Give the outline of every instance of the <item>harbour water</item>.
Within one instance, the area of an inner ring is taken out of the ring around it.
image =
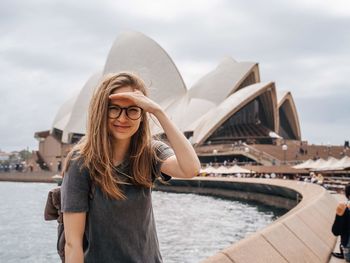
[[[161,252],[165,263],[196,263],[237,241],[269,224],[286,211],[241,202],[191,194],[180,194],[160,192],[153,192],[153,203]],[[55,186],[54,184],[36,183],[22,183],[0,182],[0,262],[14,263],[21,262],[51,263],[60,261],[56,252],[57,224],[54,220],[49,222],[43,220],[43,213],[48,191]]]

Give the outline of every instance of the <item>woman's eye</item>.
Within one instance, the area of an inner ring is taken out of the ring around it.
[[[128,108],[129,112],[134,113],[139,112],[139,109],[137,108],[129,108],[129,110]]]

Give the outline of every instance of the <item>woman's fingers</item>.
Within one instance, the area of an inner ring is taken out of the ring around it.
[[[129,100],[133,102],[136,105],[140,107],[144,110],[152,113],[154,110],[159,108],[159,105],[157,104],[149,98],[144,95],[141,91],[135,91],[133,92],[127,92],[112,94],[109,97],[109,99],[114,100]]]
[[[109,97],[109,99],[116,100],[114,99],[127,98],[131,99],[134,98],[140,98],[144,97],[143,93],[139,91],[135,91],[133,92],[125,92],[113,94],[112,93]]]
[[[126,92],[122,93],[112,94],[108,97],[113,101],[123,100],[128,100],[133,102],[134,103],[139,106],[141,106],[142,102],[144,99],[139,95],[134,92]]]

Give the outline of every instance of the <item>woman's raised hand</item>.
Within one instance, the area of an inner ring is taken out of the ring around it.
[[[123,100],[128,100],[132,101],[135,105],[141,108],[145,111],[148,112],[153,113],[156,111],[161,109],[161,107],[155,102],[149,98],[144,95],[141,91],[137,90],[136,91],[130,92],[123,92],[115,94],[111,94],[109,97],[112,101]]]

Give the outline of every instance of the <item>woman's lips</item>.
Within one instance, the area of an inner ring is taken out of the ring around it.
[[[121,132],[126,131],[130,128],[130,126],[118,125],[114,125],[114,127],[115,127],[117,131],[123,131]]]

